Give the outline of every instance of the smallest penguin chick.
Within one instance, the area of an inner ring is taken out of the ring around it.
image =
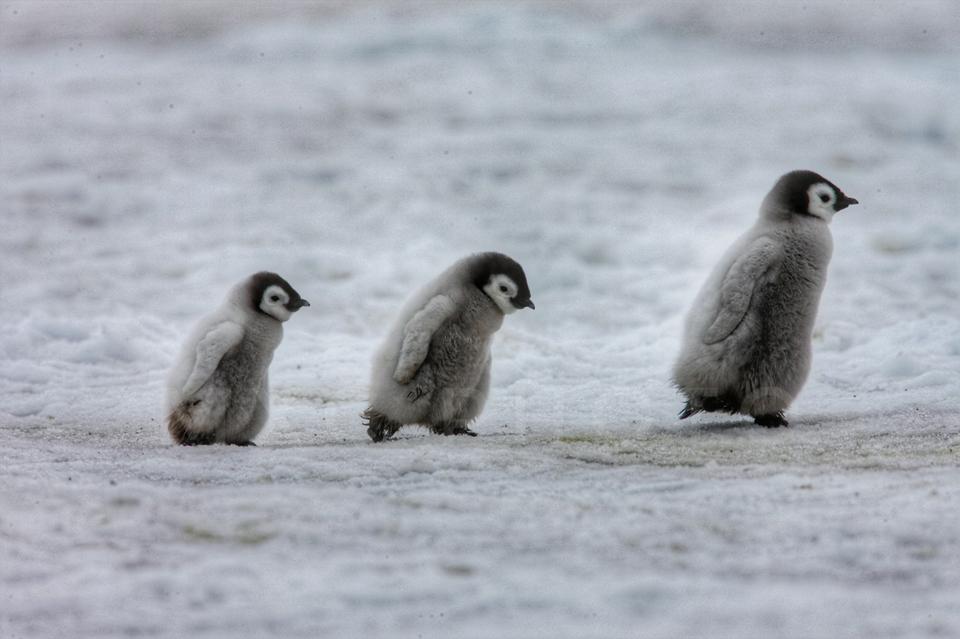
[[[225,444],[250,445],[267,421],[269,401],[268,367],[283,335],[282,325],[294,312],[310,304],[279,275],[269,272],[258,272],[232,287],[221,307],[200,321],[184,345],[180,355],[168,378],[167,395],[168,429],[175,443],[185,445]]]
[[[390,333],[375,357],[371,380],[370,406],[363,414],[368,435],[377,442],[390,438],[405,424],[427,425],[435,434],[476,436],[467,425],[480,414],[488,396],[491,360],[490,346],[493,335],[501,326],[504,316],[523,308],[535,308],[523,269],[516,261],[501,253],[489,252],[469,256],[458,261],[412,296],[398,316]]]

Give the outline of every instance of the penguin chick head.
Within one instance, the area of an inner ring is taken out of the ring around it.
[[[471,271],[471,281],[489,297],[504,314],[509,314],[523,308],[535,308],[523,268],[515,260],[501,253],[490,252],[477,255]]]
[[[834,184],[813,171],[803,170],[796,170],[781,176],[764,201],[763,211],[775,215],[785,213],[791,215],[812,216],[830,223],[834,214],[851,205],[860,203],[855,199],[847,196]]]
[[[281,322],[287,321],[291,315],[302,307],[311,305],[308,301],[302,298],[296,290],[285,280],[277,274],[270,272],[259,272],[249,278],[247,288],[252,309],[256,312],[261,312]]]

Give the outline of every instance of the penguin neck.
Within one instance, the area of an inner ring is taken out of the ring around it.
[[[816,215],[807,211],[795,211],[780,203],[772,202],[769,199],[764,201],[759,214],[758,224],[769,223],[801,223],[820,222],[829,225],[832,220],[833,214],[831,213],[827,218]]]
[[[282,332],[284,324],[265,312],[258,309],[253,314],[253,318],[250,324],[252,329],[262,333],[269,333],[278,331]]]
[[[283,334],[283,324],[279,321],[261,310],[245,307],[240,303],[231,303],[231,310],[239,322],[244,326],[245,332],[250,338],[268,342],[279,342]]]
[[[491,334],[499,330],[503,322],[504,313],[491,298],[478,287],[471,286],[465,301],[463,314],[473,322],[483,334]]]
[[[787,242],[792,248],[792,253],[800,256],[801,262],[818,269],[823,268],[829,261],[832,255],[833,242],[829,224],[821,218],[811,215],[799,215],[785,210],[783,217],[773,217],[761,215],[748,235],[751,239],[763,236],[776,238],[779,242]]]

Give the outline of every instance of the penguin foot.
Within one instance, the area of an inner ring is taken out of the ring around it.
[[[702,410],[709,412],[726,412],[731,414],[735,414],[739,412],[740,400],[735,394],[728,392],[716,397],[706,397],[702,399]]]
[[[187,434],[184,439],[178,442],[180,445],[187,446],[211,445],[216,442],[212,434]]]
[[[172,428],[170,432],[177,444],[185,446],[211,445],[216,443],[214,433],[200,433],[181,430],[177,431]]]
[[[256,444],[251,440],[246,440],[248,441],[231,442],[231,444],[238,446],[244,446],[242,447],[251,446],[256,447]]]
[[[384,415],[369,407],[361,416],[363,420],[363,424],[367,426],[367,433],[373,442],[380,442],[390,438],[401,428],[402,424],[389,419]]]
[[[741,402],[738,396],[732,392],[728,392],[716,397],[698,397],[687,401],[685,406],[679,414],[679,418],[682,420],[700,412],[724,412],[732,414],[738,413]]]
[[[470,428],[463,424],[452,422],[444,422],[431,426],[433,432],[447,436],[454,435],[465,435],[473,437],[477,437],[477,433],[471,430]]]
[[[765,415],[755,416],[755,423],[768,428],[785,427],[789,426],[788,422],[784,417],[782,411],[777,413]]]

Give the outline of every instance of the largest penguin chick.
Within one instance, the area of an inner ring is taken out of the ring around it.
[[[829,225],[835,213],[859,201],[845,195],[836,185],[812,171],[793,171],[782,176],[763,200],[758,221],[724,255],[700,291],[686,319],[684,342],[673,372],[674,381],[687,400],[681,419],[702,411],[721,411],[751,415],[760,426],[787,426],[783,413],[802,388],[810,368],[812,331],[833,245]]]
[[[458,261],[410,298],[374,359],[369,407],[363,414],[368,434],[374,442],[389,438],[405,424],[427,425],[435,434],[476,436],[466,425],[481,413],[488,394],[491,361],[490,346],[493,334],[501,327],[504,316],[522,308],[534,308],[524,270],[516,261],[500,253],[491,252],[468,256]]]
[[[168,427],[171,436],[177,444],[190,445],[221,443],[251,445],[267,420],[269,401],[268,367],[283,335],[282,323],[302,307],[311,305],[276,273],[260,272],[235,285],[220,308],[200,321],[184,345],[180,357],[169,375],[167,391]]]

